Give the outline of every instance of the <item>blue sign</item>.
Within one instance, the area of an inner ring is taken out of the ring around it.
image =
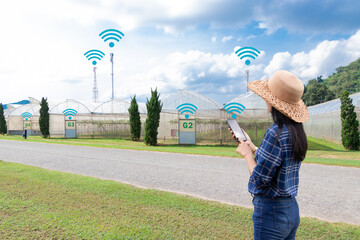
[[[97,59],[99,61],[105,56],[105,52],[104,54],[103,52],[99,50],[93,49],[88,51],[84,54],[87,59],[90,60]],[[97,63],[97,61],[95,60],[91,62],[93,63],[91,64],[96,65]]]
[[[28,112],[25,112],[20,115],[25,119],[23,120],[29,120],[31,118],[32,114]]]
[[[187,119],[191,116],[188,114],[194,114],[198,108],[194,105],[190,103],[186,103],[179,105],[177,108],[178,112],[181,114],[187,113],[185,115],[186,120]]]
[[[78,112],[74,109],[67,109],[63,111],[63,114],[67,117],[68,117],[69,120],[71,120],[73,116],[74,117],[77,113]]]
[[[226,104],[223,108],[228,114],[232,114],[232,118],[235,119],[236,119],[237,116],[236,113],[240,114],[245,110],[245,106],[239,103],[233,102]]]
[[[114,29],[107,29],[100,33],[99,35],[104,41],[105,42],[110,41],[109,43],[109,47],[111,47],[111,48],[115,46],[115,41],[118,42],[124,37],[124,35],[121,31]]]
[[[261,53],[256,48],[250,47],[245,47],[238,49],[235,53],[241,60],[245,58],[250,58],[254,59],[255,61],[256,57]],[[248,59],[245,62],[246,65],[250,65],[251,61]]]

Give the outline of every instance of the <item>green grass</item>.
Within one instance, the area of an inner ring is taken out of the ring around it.
[[[164,141],[159,141],[159,146],[147,146],[142,142],[135,142],[123,139],[105,139],[79,138],[75,139],[55,138],[45,139],[38,136],[31,136],[26,140],[19,136],[4,136],[0,135],[0,139],[26,141],[64,144],[97,147],[140,150],[167,152],[172,152],[188,154],[194,154],[218,156],[231,157],[240,157],[235,151],[236,143],[229,143],[225,145],[203,144],[185,146],[187,145],[178,145],[175,140],[163,142]],[[308,139],[309,148],[304,163],[311,163],[342,166],[355,167],[360,167],[360,151],[351,151],[344,149],[342,145],[327,141],[310,137]]]
[[[42,169],[14,163],[0,162],[0,239],[252,239],[252,210],[245,208],[208,201],[166,192],[138,188],[120,183]],[[360,226],[338,223],[331,223],[311,218],[302,218],[300,226],[298,230],[297,239],[360,239]]]

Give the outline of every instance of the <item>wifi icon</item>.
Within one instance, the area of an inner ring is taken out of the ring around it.
[[[84,56],[89,60],[97,59],[99,61],[105,56],[105,52],[104,54],[103,52],[99,50],[93,49],[94,50],[90,50],[85,53]],[[95,60],[91,63],[94,65],[98,64],[97,63],[97,61]]]
[[[223,108],[228,114],[232,114],[232,118],[235,119],[236,119],[237,116],[236,113],[240,114],[245,110],[245,106],[239,103],[233,102],[226,104]]]
[[[178,112],[181,114],[187,113],[185,115],[186,120],[187,119],[191,116],[188,114],[194,114],[198,108],[194,105],[190,103],[186,103],[179,105],[177,108]]]
[[[114,47],[115,45],[114,41],[115,41],[119,42],[124,36],[124,35],[121,31],[114,29],[107,29],[100,33],[99,35],[104,41],[105,42],[110,41],[109,43],[109,47]]]
[[[77,113],[78,112],[74,109],[65,109],[63,112],[63,114],[67,117],[68,117],[69,120],[71,120],[73,116],[74,117]]]
[[[238,49],[235,53],[241,60],[245,58],[249,58],[256,59],[260,53],[256,48],[250,47],[245,47]],[[245,62],[246,65],[250,65],[251,61],[248,59]]]
[[[25,119],[23,120],[29,120],[32,116],[32,114],[28,112],[25,112],[20,115]]]

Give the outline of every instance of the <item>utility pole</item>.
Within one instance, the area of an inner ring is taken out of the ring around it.
[[[113,65],[113,59],[114,53],[110,53],[110,61],[112,64],[112,75],[111,73],[112,77],[112,98],[111,98],[113,101],[114,97],[114,80]]]
[[[93,93],[93,100],[96,104],[99,101],[98,96],[97,82],[96,79],[96,69],[98,68],[94,67],[93,66],[94,78]]]

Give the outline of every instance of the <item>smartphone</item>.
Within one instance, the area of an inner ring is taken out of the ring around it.
[[[245,135],[240,127],[238,123],[235,119],[229,119],[231,120],[226,120],[229,127],[232,131],[234,134],[237,141],[240,142],[238,139],[240,138],[241,139],[244,141],[248,140],[247,139]]]

